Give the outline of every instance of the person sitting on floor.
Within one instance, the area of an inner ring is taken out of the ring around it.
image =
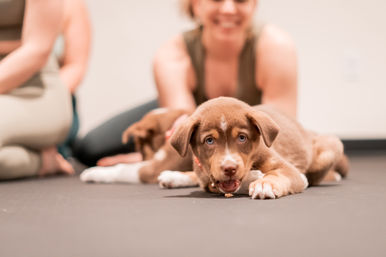
[[[80,161],[89,166],[100,165],[104,166],[116,164],[122,162],[134,162],[142,159],[137,153],[132,154],[116,155],[123,153],[131,152],[135,149],[133,141],[129,142],[128,147],[121,144],[121,133],[129,126],[140,119],[148,112],[158,106],[191,110],[208,99],[220,96],[233,96],[252,105],[263,103],[272,105],[295,118],[296,114],[297,98],[297,57],[294,44],[290,36],[274,25],[261,23],[254,24],[253,19],[258,2],[257,0],[183,0],[182,5],[185,11],[197,24],[196,28],[176,36],[171,39],[159,49],[154,58],[154,76],[158,93],[158,102],[155,100],[114,117],[88,133],[85,137],[76,143],[75,155]]]
[[[83,75],[86,62],[80,60],[79,65],[68,65],[77,56],[76,51],[65,49],[62,70],[59,66],[58,62],[52,52],[55,41],[60,33],[63,32],[66,43],[71,41],[73,50],[83,44],[74,41],[82,27],[75,28],[72,22],[83,20],[86,14],[83,3],[79,0],[54,1],[44,0],[39,1],[27,0],[0,1],[0,107],[1,111],[0,116],[0,179],[13,179],[38,175],[40,176],[58,172],[68,174],[73,174],[74,170],[70,163],[63,158],[57,151],[57,145],[64,141],[70,129],[72,120],[72,110],[70,92],[73,93]],[[79,11],[75,12],[72,7],[80,7]],[[83,53],[86,56],[78,59],[87,59],[87,53]],[[87,33],[80,32],[87,39]]]

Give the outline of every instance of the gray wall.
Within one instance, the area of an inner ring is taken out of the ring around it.
[[[291,34],[298,48],[299,64],[299,119],[306,127],[317,131],[337,134],[344,138],[386,138],[386,104],[384,100],[386,93],[386,16],[382,15],[386,7],[386,2],[379,0],[360,1],[356,0],[337,0],[333,1],[317,0],[260,0],[256,19],[261,19],[276,24]],[[145,0],[141,1],[119,0],[109,1],[87,0],[93,25],[93,46],[89,70],[82,86],[79,91],[79,108],[82,121],[81,134],[86,132],[111,116],[145,101],[155,98],[156,94],[151,67],[152,58],[157,48],[172,36],[192,27],[192,23],[178,11],[178,0]]]

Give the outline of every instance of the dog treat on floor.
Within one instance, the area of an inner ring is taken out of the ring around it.
[[[226,193],[225,196],[226,198],[230,198],[234,196],[232,193]]]

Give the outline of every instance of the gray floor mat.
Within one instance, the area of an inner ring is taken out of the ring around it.
[[[204,193],[197,188],[166,190],[159,189],[157,185],[118,185],[82,184],[77,177],[56,177],[5,182],[0,183],[0,257],[34,256],[45,257],[78,256],[179,256],[298,256],[386,256],[386,154],[380,154],[350,156],[351,172],[348,178],[341,183],[324,185],[307,189],[305,193],[286,197],[276,200],[252,200],[247,197],[236,197],[228,199]]]

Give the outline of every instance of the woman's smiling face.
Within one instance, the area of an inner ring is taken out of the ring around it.
[[[196,16],[197,16],[204,27],[215,40],[224,40],[228,41],[245,35],[245,31],[249,28],[252,20],[256,5],[257,0],[193,0],[193,9]]]

